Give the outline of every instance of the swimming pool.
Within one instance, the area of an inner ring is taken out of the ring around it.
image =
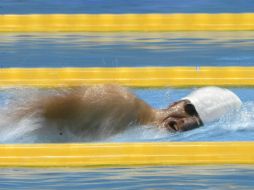
[[[254,47],[254,33],[246,31],[244,32],[175,32],[153,33],[72,33],[50,34],[26,33],[4,33],[0,35],[0,53],[2,61],[2,67],[114,67],[131,67],[154,66],[193,66],[197,67],[208,66],[251,66],[254,61],[253,51]],[[214,124],[181,134],[166,134],[152,128],[144,130],[138,128],[132,131],[128,131],[105,141],[123,142],[136,141],[244,141],[253,140],[253,100],[252,96],[253,92],[253,88],[233,88],[232,90],[241,98],[244,103],[241,113],[229,118],[223,118]],[[163,88],[161,89],[133,89],[134,93],[149,103],[154,107],[161,108],[165,107],[169,104],[185,96],[194,89],[181,89]],[[38,93],[37,89],[12,89],[1,89],[0,94],[2,104],[6,103],[15,94],[26,96],[25,95],[31,93]],[[1,142],[8,142],[15,143],[14,139],[1,138]]]
[[[0,52],[1,60],[0,67],[119,67],[128,66],[132,67],[143,66],[248,66],[253,66],[253,32],[199,32],[195,33],[189,32],[165,33],[75,33],[50,34],[28,33],[8,33],[0,35]],[[149,188],[196,189],[212,188],[221,189],[247,188],[252,189],[253,185],[251,178],[253,171],[252,166],[206,166],[194,167],[179,166],[175,167],[154,167],[99,169],[10,169],[1,169],[0,180],[1,188],[17,188],[21,189],[38,188],[48,189],[73,188],[99,188],[103,189],[108,188],[145,189]],[[152,0],[127,1],[103,1],[99,0],[93,1],[78,1],[57,0],[53,2],[48,0],[30,1],[21,1],[13,0],[1,2],[0,14],[63,13],[178,13],[223,13],[227,12],[234,13],[253,12],[253,1],[243,1],[217,0],[213,1],[207,0],[189,1],[184,0],[172,1],[162,0],[156,1],[156,6]],[[240,113],[236,115],[230,115],[211,125],[182,134],[163,134],[153,129],[128,131],[125,133],[107,140],[117,142],[130,141],[237,141],[252,140],[253,112],[252,88],[234,88],[233,90],[243,99],[244,105]],[[189,93],[193,89],[134,89],[135,93],[156,107],[163,107]],[[24,91],[20,89],[1,89],[0,96],[1,105],[4,105],[13,94],[32,93],[31,89]],[[22,142],[9,137],[11,143]],[[6,139],[1,138],[3,143],[7,143]],[[30,119],[29,122],[23,126],[29,125]]]

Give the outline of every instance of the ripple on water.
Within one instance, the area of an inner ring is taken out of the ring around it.
[[[194,189],[253,189],[254,185],[252,176],[254,175],[254,170],[253,166],[233,165],[226,165],[222,166],[175,166],[153,167],[109,168],[82,168],[77,169],[69,168],[39,169],[33,168],[27,169],[23,168],[13,169],[1,169],[0,180],[0,189],[14,188],[21,189],[32,189],[36,188],[51,189],[68,189],[72,188],[79,189],[141,189],[173,189],[178,190],[187,189],[185,190]]]

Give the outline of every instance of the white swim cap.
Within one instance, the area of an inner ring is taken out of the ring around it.
[[[201,119],[204,124],[218,120],[221,116],[225,114],[231,110],[239,109],[240,108],[242,103],[238,96],[229,90],[227,89],[216,87],[205,87],[197,90],[193,92],[189,95],[182,99],[186,99],[190,101],[194,106]]]

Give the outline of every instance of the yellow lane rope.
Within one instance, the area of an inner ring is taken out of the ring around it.
[[[254,152],[252,151],[254,147],[254,142],[179,142],[157,143],[103,143],[71,144],[48,144],[0,145],[0,167],[15,167],[19,166],[44,167],[62,167],[71,166],[75,167],[90,166],[110,166],[133,165],[152,165],[195,164],[254,164]]]
[[[254,30],[254,13],[234,13],[230,14],[226,13],[220,14],[42,14],[20,15],[0,15],[0,32],[82,32],[86,31],[101,32],[130,31],[210,31],[225,31]]]
[[[37,87],[50,87],[73,86],[79,86],[112,83],[132,87],[180,87],[203,86],[211,85],[220,86],[236,86],[240,87],[247,86],[254,87],[254,67],[175,67],[144,67],[136,68],[118,67],[116,68],[4,68],[0,69],[0,87],[22,86]]]

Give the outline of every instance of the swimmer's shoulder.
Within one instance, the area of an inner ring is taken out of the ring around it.
[[[86,99],[91,99],[105,102],[110,101],[118,100],[125,101],[131,101],[135,99],[136,97],[134,93],[129,89],[125,87],[117,85],[118,84],[104,84],[102,85],[97,85],[88,87],[84,90],[82,92],[82,90],[79,92],[83,93],[83,98]]]

